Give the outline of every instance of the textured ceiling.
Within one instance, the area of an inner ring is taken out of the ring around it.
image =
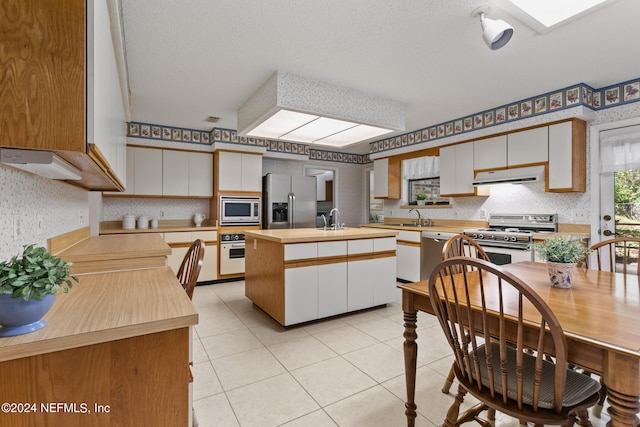
[[[478,0],[122,0],[122,4],[131,101],[131,120],[135,121],[206,130],[213,127],[203,119],[209,115],[222,117],[215,127],[236,129],[236,110],[275,70],[282,70],[371,93],[406,103],[406,130],[411,131],[582,82],[596,88],[640,77],[640,0],[619,0],[593,13],[541,36],[496,7],[488,17],[507,20],[516,29],[512,40],[502,50],[492,51],[483,43],[479,21],[471,16],[472,10],[488,2]],[[349,147],[348,152],[369,152],[366,142],[359,148]]]

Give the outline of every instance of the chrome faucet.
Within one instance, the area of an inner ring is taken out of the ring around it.
[[[413,211],[417,212],[418,216],[417,224],[416,222],[414,222],[414,225],[418,224],[416,225],[420,226],[421,224],[421,215],[419,210],[417,209],[413,208],[409,210],[409,214]]]
[[[333,216],[333,222],[332,229],[335,230],[339,230],[343,228],[340,223],[339,221],[340,215],[338,208],[332,208],[330,212],[329,211],[329,216]],[[335,211],[335,216],[334,214]]]
[[[327,227],[327,223],[326,216],[323,214],[321,214],[321,217],[324,222],[323,230],[325,230],[326,232]]]

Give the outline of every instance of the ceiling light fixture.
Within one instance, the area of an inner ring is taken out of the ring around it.
[[[266,138],[339,147],[343,147],[393,132],[405,130],[405,104],[367,93],[284,72],[277,71],[240,107],[237,113],[238,135]]]
[[[486,14],[492,10],[489,6],[483,6],[474,10],[472,14],[473,18],[479,16],[481,25],[483,32],[483,38],[485,42],[490,48],[492,50],[498,50],[507,44],[513,35],[514,28],[503,20],[496,20],[485,18]]]

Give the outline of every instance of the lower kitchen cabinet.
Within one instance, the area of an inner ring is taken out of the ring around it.
[[[421,237],[422,233],[418,231],[409,231],[401,230],[397,236],[396,240],[397,244],[396,271],[396,278],[412,282],[416,282],[421,280]]]
[[[285,316],[287,320],[287,324],[295,324],[317,319],[318,317],[318,265],[314,265],[305,267],[289,268],[285,269],[284,276],[284,290]]]
[[[318,266],[318,318],[327,317],[347,312],[347,281],[347,262],[340,262],[338,263],[324,264]]]
[[[172,250],[172,254],[167,257],[167,265],[172,268],[176,274],[190,246],[196,239],[202,239],[205,243],[205,251],[202,266],[198,280],[200,282],[216,280],[217,276],[218,251],[217,238],[217,231],[211,230],[203,231],[170,232],[164,233],[165,242],[168,243]]]

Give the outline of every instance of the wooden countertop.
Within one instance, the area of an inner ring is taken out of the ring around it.
[[[171,249],[158,232],[142,235],[117,235],[91,236],[56,254],[60,258],[68,262],[81,262],[126,259],[143,257],[166,256],[171,255]]]
[[[79,280],[67,294],[59,292],[51,309],[44,317],[49,324],[38,331],[13,337],[0,338],[0,361],[9,360],[159,332],[191,326],[198,323],[198,315],[190,300],[171,269],[167,267],[148,269],[94,274],[79,276]]]
[[[245,236],[274,241],[280,243],[294,243],[360,239],[386,237],[394,237],[398,234],[396,230],[384,229],[377,230],[366,228],[347,228],[335,231],[310,228],[300,228],[302,229],[260,230],[248,230],[244,231]]]
[[[160,220],[157,228],[140,229],[136,227],[135,229],[122,229],[122,221],[105,221],[100,223],[100,229],[99,233],[102,235],[115,234],[136,234],[155,233],[174,232],[197,231],[217,231],[218,229],[216,221],[205,220],[200,227],[196,227],[192,220]]]

